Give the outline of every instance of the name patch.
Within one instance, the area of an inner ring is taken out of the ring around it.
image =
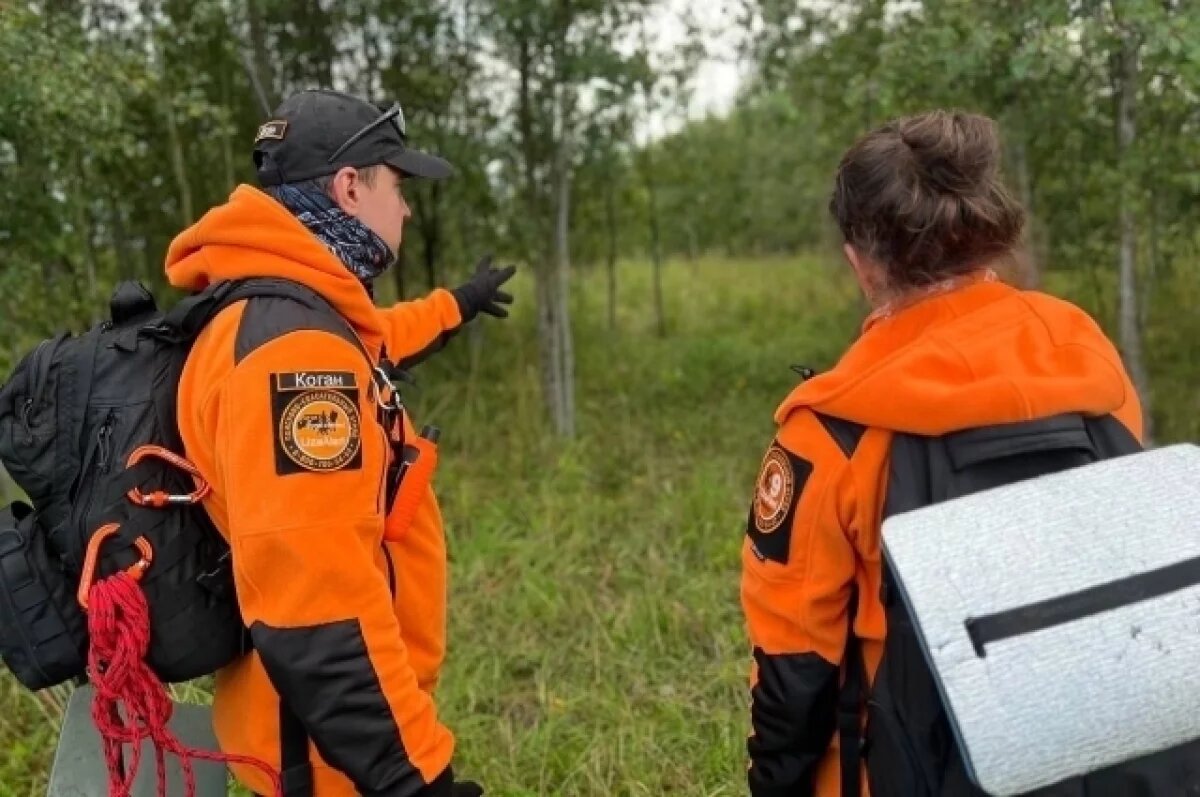
[[[291,373],[275,374],[279,391],[299,391],[315,389],[334,389],[357,388],[356,374],[349,372],[297,372]]]
[[[276,472],[281,475],[305,472],[327,472],[362,468],[359,392],[355,375],[349,372],[312,372],[273,373],[271,384],[272,413],[276,429],[274,445]]]

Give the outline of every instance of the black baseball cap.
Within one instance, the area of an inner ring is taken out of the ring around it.
[[[305,90],[292,95],[277,108],[270,119],[259,128],[255,138],[253,156],[260,185],[269,186],[306,180],[332,174],[346,166],[358,168],[383,164],[392,166],[408,177],[440,179],[453,175],[453,167],[444,159],[408,147],[406,125],[400,103],[384,108],[348,94],[330,90]]]

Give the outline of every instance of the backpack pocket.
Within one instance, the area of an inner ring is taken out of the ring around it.
[[[0,657],[21,683],[32,691],[55,685],[85,673],[87,639],[85,618],[78,605],[61,562],[50,549],[47,537],[31,507],[19,502],[0,508]]]
[[[70,370],[62,358],[55,359],[68,335],[64,333],[43,342],[17,365],[9,379],[0,390],[0,457],[12,477],[36,506],[49,505],[58,487],[55,483],[55,466],[60,446],[59,433],[62,420],[58,415],[58,390],[70,380]]]

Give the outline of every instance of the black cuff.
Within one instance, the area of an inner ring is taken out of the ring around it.
[[[452,797],[454,778],[452,767],[448,765],[444,771],[432,782],[425,786],[415,793],[405,792],[403,797]],[[393,789],[379,791],[362,792],[363,797],[401,797],[401,793]]]
[[[751,797],[809,797],[813,796],[813,791],[793,785],[777,785],[756,783],[753,778],[748,778],[748,786]]]
[[[448,765],[444,771],[431,783],[422,791],[420,797],[451,797],[453,792],[454,776],[452,766]]]
[[[469,283],[450,290],[457,304],[461,319],[461,324],[467,324],[478,315],[478,310],[475,303],[472,299]]]

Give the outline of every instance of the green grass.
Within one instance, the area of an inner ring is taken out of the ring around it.
[[[738,602],[738,555],[750,485],[772,430],[772,411],[796,379],[790,363],[829,364],[853,331],[853,293],[846,282],[828,277],[817,263],[672,263],[665,272],[669,337],[655,338],[649,271],[642,263],[621,269],[618,329],[606,329],[606,288],[601,272],[579,275],[575,299],[580,434],[568,445],[554,440],[541,413],[532,320],[527,314],[503,325],[487,323],[480,365],[465,387],[452,376],[467,365],[445,358],[419,377],[430,386],[421,402],[428,418],[444,427],[447,458],[438,482],[447,517],[451,561],[451,650],[440,700],[459,737],[461,770],[502,795],[729,795],[741,793],[748,661]]]
[[[739,549],[753,475],[773,432],[772,412],[797,380],[788,365],[829,366],[855,334],[860,306],[845,271],[818,260],[734,261],[671,262],[664,272],[669,336],[655,337],[649,268],[642,262],[621,265],[618,328],[607,329],[604,274],[593,270],[575,274],[573,304],[580,434],[571,442],[555,440],[541,406],[530,279],[518,275],[516,315],[505,323],[486,318],[436,360],[418,368],[419,391],[412,394],[418,420],[443,428],[438,488],[445,514],[451,563],[450,650],[438,697],[441,712],[458,737],[457,770],[483,783],[491,795],[690,795],[709,796],[742,794],[749,658],[738,602]],[[55,737],[54,713],[0,677],[0,795],[41,795]],[[1196,361],[1185,355],[1155,355],[1173,369],[1163,381],[1181,401],[1159,410],[1167,428],[1187,431],[1195,395],[1176,386],[1196,382]]]

